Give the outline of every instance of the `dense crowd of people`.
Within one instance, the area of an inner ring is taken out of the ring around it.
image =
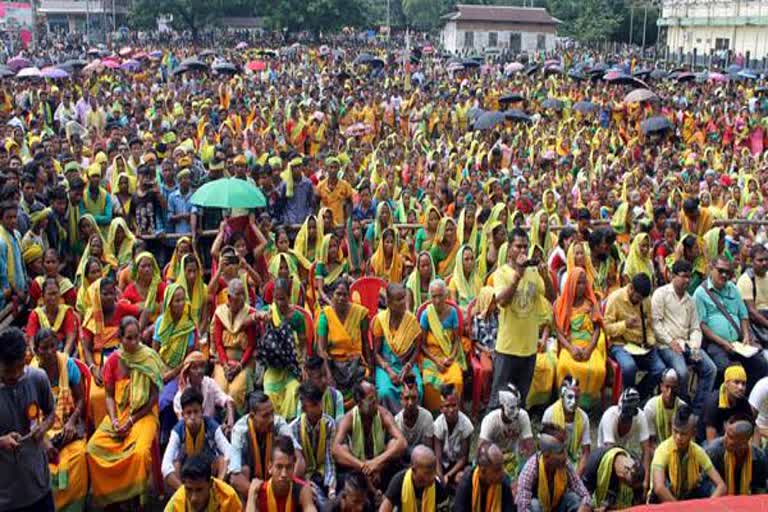
[[[165,510],[334,511],[606,511],[641,504],[767,492],[768,466],[763,446],[768,430],[768,293],[766,87],[750,70],[676,71],[627,53],[613,57],[575,48],[503,62],[451,58],[420,38],[391,46],[335,36],[324,44],[274,46],[243,43],[184,49],[159,42],[140,48],[86,49],[84,60],[49,62],[67,76],[48,80],[30,71],[0,81],[0,308],[0,474],[0,510],[134,510],[145,507],[151,494],[165,497]],[[232,180],[235,192],[256,193],[252,207],[210,206],[201,193]],[[36,56],[9,58],[6,70],[29,70]]]

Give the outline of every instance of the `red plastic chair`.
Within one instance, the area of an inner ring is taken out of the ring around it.
[[[314,322],[311,314],[306,309],[299,306],[295,306],[295,309],[301,313],[304,319],[305,325],[305,332],[307,347],[307,357],[312,356],[314,352]]]
[[[86,431],[90,432],[92,426],[88,425],[88,414],[90,402],[91,373],[85,363],[78,359],[72,358],[79,370],[81,375],[81,380],[84,396],[84,401],[82,414],[84,423],[86,427]]]
[[[623,389],[623,381],[620,367],[618,363],[610,357],[607,357],[606,362],[609,372],[612,377],[611,392],[611,405],[617,405]],[[604,401],[604,394],[603,397],[603,409],[606,408]],[[608,384],[606,381],[606,388]]]
[[[364,276],[354,281],[350,288],[350,296],[353,297],[356,292],[359,297],[359,303],[366,307],[369,311],[369,321],[371,321],[378,312],[379,299],[381,290],[387,287],[387,281],[378,277],[368,276]]]

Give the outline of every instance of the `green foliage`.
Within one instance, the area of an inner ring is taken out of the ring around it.
[[[137,28],[148,28],[154,26],[158,16],[169,14],[173,16],[173,27],[180,30],[189,30],[194,34],[207,25],[215,24],[222,16],[252,16],[256,6],[252,0],[140,0],[134,4],[129,16],[130,25]]]
[[[607,0],[549,0],[549,11],[551,15],[563,22],[558,31],[558,35],[569,36],[583,42],[593,42],[606,39],[616,32],[622,21],[621,13],[617,13],[614,7],[614,3]]]

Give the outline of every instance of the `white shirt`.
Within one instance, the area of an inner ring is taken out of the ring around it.
[[[178,458],[180,451],[180,444],[181,440],[175,430],[171,430],[170,438],[162,459],[161,470],[163,478],[167,477],[175,471],[174,463]],[[218,453],[223,457],[227,457],[231,450],[231,446],[219,425],[215,433],[215,440]]]
[[[652,295],[652,327],[657,341],[661,345],[669,345],[672,340],[678,339],[685,340],[689,348],[696,349],[701,347],[702,336],[699,320],[694,302],[691,296],[686,292],[681,300],[678,296],[671,283],[658,288]]]
[[[483,441],[494,443],[504,452],[517,452],[518,441],[532,438],[532,432],[528,413],[523,409],[519,409],[517,421],[505,423],[502,418],[502,409],[496,409],[484,417],[481,424],[479,439]]]
[[[457,422],[452,431],[449,431],[444,415],[440,415],[434,424],[434,437],[442,442],[442,465],[446,469],[453,465],[460,456],[463,441],[471,437],[473,433],[474,428],[469,418],[459,410],[459,416]]]
[[[430,412],[419,406],[417,419],[413,427],[409,427],[405,424],[404,415],[404,409],[397,414],[394,419],[398,428],[403,434],[410,448],[419,444],[425,444],[426,439],[434,437],[434,421]]]
[[[606,410],[599,423],[598,432],[597,447],[600,448],[604,446],[608,443],[625,447],[632,443],[640,444],[649,440],[649,436],[647,420],[643,411],[638,409],[638,413],[634,416],[630,430],[624,437],[619,437],[618,430],[618,424],[620,413],[618,405],[613,405]]]
[[[232,398],[221,390],[218,384],[210,377],[204,376],[201,385],[201,391],[203,398],[203,402],[202,409],[203,415],[213,418],[216,416],[216,407],[224,408],[229,402],[233,402]],[[179,389],[174,397],[173,403],[173,407],[178,419],[182,419],[182,410],[180,401],[181,395],[183,390]]]
[[[768,428],[768,377],[764,377],[757,382],[750,393],[748,401],[752,408],[758,411],[758,414],[756,422],[758,427],[763,428]]]
[[[583,428],[581,439],[581,446],[591,446],[590,429],[590,425],[589,418],[585,411],[578,407],[576,413],[581,416]],[[546,409],[542,417],[542,423],[553,423],[554,409],[554,403]],[[573,437],[574,422],[566,422],[565,427],[569,440]]]
[[[656,424],[656,413],[658,400],[661,400],[661,396],[657,395],[648,400],[643,410],[646,418],[649,436],[657,437]],[[685,402],[679,398],[675,398],[677,406],[684,404]],[[664,440],[657,439],[658,443]]]

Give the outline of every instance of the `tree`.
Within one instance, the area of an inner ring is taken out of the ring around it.
[[[156,19],[162,15],[172,15],[174,28],[182,30],[189,30],[196,40],[199,30],[214,23],[222,17],[230,15],[250,16],[255,6],[252,0],[217,0],[213,2],[205,0],[141,0],[135,3],[129,17],[130,23],[133,27],[153,27]]]
[[[360,0],[273,0],[266,3],[264,12],[273,28],[287,29],[293,31],[302,30],[330,32],[336,31],[345,26],[363,26],[367,20],[367,4]]]
[[[402,0],[402,9],[408,26],[418,29],[425,30],[430,30],[440,26],[441,22],[440,16],[451,10],[455,2],[448,0]]]
[[[558,35],[569,36],[583,42],[592,42],[610,38],[617,30],[622,20],[621,16],[615,12],[613,4],[606,0],[549,0],[549,11],[551,15],[563,22],[558,31]]]

